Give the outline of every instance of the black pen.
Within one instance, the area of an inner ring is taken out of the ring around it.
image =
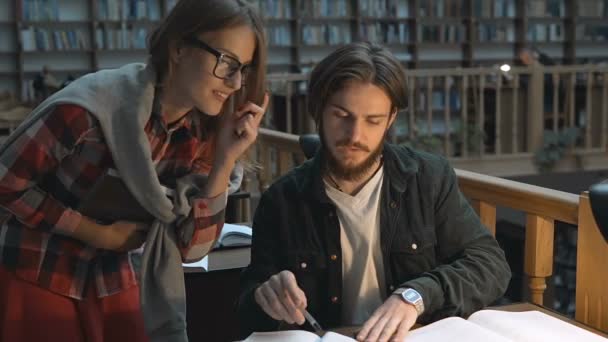
[[[318,335],[322,336],[324,332],[321,326],[320,325],[312,315],[305,309],[302,311],[306,319],[313,328]]]

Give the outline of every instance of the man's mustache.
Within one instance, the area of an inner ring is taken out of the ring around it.
[[[342,140],[341,140],[336,143],[336,147],[342,147],[357,148],[367,152],[370,152],[370,148],[358,142],[352,142],[348,139],[344,139]]]

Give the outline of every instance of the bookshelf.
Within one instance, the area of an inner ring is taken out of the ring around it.
[[[517,64],[517,51],[523,46],[534,46],[550,56],[558,63],[572,63],[595,62],[608,59],[608,0],[346,0],[257,0],[259,7],[266,15],[269,38],[269,70],[279,72],[306,72],[319,60],[337,46],[351,41],[366,40],[382,43],[390,48],[407,67],[416,68],[485,66],[506,63]]]
[[[268,72],[307,72],[321,59],[337,47],[350,41],[369,40],[387,45],[408,68],[461,67],[485,66],[506,63],[517,64],[516,52],[523,46],[535,46],[559,63],[579,63],[605,61],[608,57],[608,0],[281,0],[250,0],[265,15],[269,54]],[[27,99],[28,93],[25,84],[45,65],[49,65],[55,76],[62,81],[69,73],[75,76],[103,68],[116,67],[126,63],[146,60],[146,35],[178,0],[0,0],[0,90],[9,89]]]
[[[96,70],[118,66],[136,61],[144,61],[146,57],[146,38],[149,32],[176,2],[172,0],[0,0],[0,91],[7,90],[19,95],[24,102],[33,100],[32,80],[46,64],[60,83],[70,76],[76,77]]]

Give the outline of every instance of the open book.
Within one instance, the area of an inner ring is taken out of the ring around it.
[[[332,332],[328,332],[322,337],[320,337],[314,333],[302,330],[285,330],[287,331],[271,332],[256,332],[249,336],[244,342],[281,342],[285,341],[294,342],[322,342],[320,341],[329,342],[351,342],[357,340]]]
[[[471,315],[468,320],[457,317],[450,317],[411,331],[406,338],[407,342],[475,341],[510,342],[536,342],[540,341],[563,342],[607,342],[608,339],[538,311],[512,312],[492,310],[482,310]],[[253,333],[245,342],[265,342],[284,341],[305,342],[328,341],[354,341],[354,339],[334,333],[327,333],[323,338],[306,331],[281,331],[268,333]]]
[[[233,224],[225,223],[223,227],[216,245],[215,248],[228,247],[235,247],[250,246],[252,241],[252,228],[244,225]]]

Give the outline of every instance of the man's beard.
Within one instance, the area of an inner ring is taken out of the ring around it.
[[[362,179],[369,173],[376,163],[381,157],[383,149],[383,145],[384,137],[375,149],[363,162],[353,166],[346,166],[341,164],[340,160],[335,157],[328,148],[326,142],[322,133],[320,134],[322,153],[324,164],[325,172],[329,172],[337,178],[348,181],[357,181]],[[336,147],[347,146],[355,147],[367,152],[371,151],[368,147],[358,143],[352,143],[348,140],[341,140],[336,143]]]

